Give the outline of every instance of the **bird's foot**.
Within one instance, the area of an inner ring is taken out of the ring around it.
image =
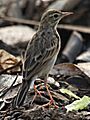
[[[56,105],[54,100],[53,99],[51,100],[47,103],[41,106],[43,107],[47,107],[54,106],[54,108],[58,109],[60,107]]]
[[[47,91],[50,98],[49,104],[48,102],[46,105],[46,106],[50,105],[48,106],[54,105],[55,108],[59,108],[60,107],[56,105],[55,101],[52,96],[49,89],[47,84],[45,85],[47,90]]]
[[[55,108],[59,108],[60,107],[56,105],[54,99],[52,99],[49,101],[49,105],[54,105]]]

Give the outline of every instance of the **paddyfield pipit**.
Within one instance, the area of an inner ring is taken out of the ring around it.
[[[37,78],[44,78],[45,84],[46,86],[46,81],[50,71],[52,68],[57,58],[57,56],[59,52],[61,46],[61,42],[60,37],[56,29],[57,25],[62,18],[66,16],[72,14],[69,12],[63,12],[55,10],[48,10],[43,14],[41,19],[40,24],[36,33],[33,37],[31,41],[29,42],[24,56],[23,67],[23,72],[24,70],[22,84],[19,90],[17,95],[14,99],[12,103],[13,107],[17,107],[22,105],[26,97],[27,93],[29,89],[32,85],[36,79]],[[46,87],[51,99],[52,99],[52,97],[49,91],[47,85]]]

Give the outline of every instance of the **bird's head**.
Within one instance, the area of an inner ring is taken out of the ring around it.
[[[56,10],[55,10],[51,9],[53,10],[48,10],[42,15],[41,22],[40,21],[41,25],[49,25],[53,27],[55,27],[62,18],[71,14],[73,13],[69,12],[63,12]]]

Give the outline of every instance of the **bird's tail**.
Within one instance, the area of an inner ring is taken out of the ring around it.
[[[23,82],[19,90],[17,95],[12,102],[12,107],[14,108],[18,107],[22,105],[25,99],[30,86],[30,82],[28,81],[23,80]]]

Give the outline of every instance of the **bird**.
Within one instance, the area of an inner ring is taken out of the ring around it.
[[[12,103],[13,107],[18,107],[22,106],[24,102],[28,91],[34,83],[34,81],[38,78],[44,78],[44,82],[46,86],[47,82],[47,79],[50,71],[53,67],[57,58],[59,52],[61,47],[61,41],[59,33],[57,31],[57,25],[62,18],[71,14],[73,13],[69,12],[62,12],[58,10],[54,9],[49,9],[51,10],[48,10],[42,15],[39,26],[37,31],[32,38],[31,42],[30,40],[29,42],[26,49],[23,61],[23,77],[21,86],[17,94]],[[47,90],[50,95],[51,100],[52,98],[47,86]]]

